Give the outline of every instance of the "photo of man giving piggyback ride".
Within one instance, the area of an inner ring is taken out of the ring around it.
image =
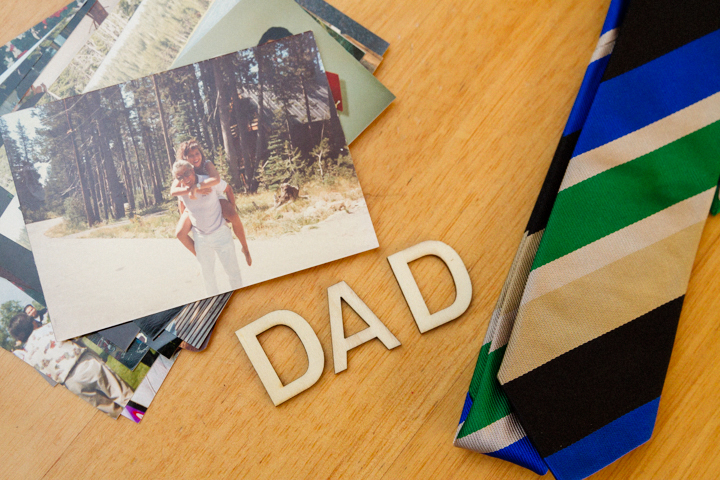
[[[181,216],[176,229],[176,236],[191,253],[195,254],[201,268],[207,295],[220,294],[215,273],[215,259],[216,255],[228,277],[231,289],[237,289],[243,286],[231,230],[224,223],[228,221],[239,241],[248,266],[252,264],[243,226],[234,206],[234,198],[231,188],[220,177],[217,171],[210,161],[205,160],[202,150],[195,140],[189,140],[181,144],[177,150],[176,161],[173,165],[174,180],[171,189],[171,195],[178,196]],[[188,235],[192,230],[192,238]]]

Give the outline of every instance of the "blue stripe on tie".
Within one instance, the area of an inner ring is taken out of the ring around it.
[[[720,91],[720,76],[716,74],[720,69],[720,29],[685,45],[648,63],[602,83],[599,87],[595,101],[591,109],[574,153],[576,156],[633,132]]]
[[[575,443],[545,458],[547,464],[557,480],[577,480],[586,478],[613,462],[635,448],[648,441],[652,435],[659,404],[660,396],[644,405],[622,416]]]
[[[610,54],[589,64],[584,77],[563,134],[565,136],[574,133],[582,128],[586,120],[609,60]],[[601,35],[620,26],[630,0],[612,0],[609,7]]]
[[[562,135],[566,136],[580,130],[583,126],[586,120],[602,78],[610,58],[610,54],[589,64],[584,77],[579,91]]]
[[[624,17],[629,1],[630,0],[612,0],[609,6],[606,18],[602,28],[601,35],[620,26]]]
[[[512,444],[498,451],[490,453],[486,453],[486,455],[504,460],[509,461],[532,471],[539,475],[544,475],[548,470],[547,466],[536,450],[532,445],[527,437],[523,438]]]
[[[460,421],[459,423],[462,424],[466,419],[471,409],[473,402],[472,398],[470,396],[469,391],[466,395],[466,397],[462,411]]]

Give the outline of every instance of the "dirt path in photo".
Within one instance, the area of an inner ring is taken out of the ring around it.
[[[204,298],[205,290],[198,262],[176,239],[51,238],[44,235],[46,231],[61,222],[61,218],[34,223],[27,226],[45,295],[58,339],[69,338]],[[240,250],[240,243],[235,239],[236,252],[245,286],[328,262],[377,247],[377,241],[367,208],[363,206],[352,213],[342,211],[297,233],[274,238],[247,241],[254,262],[249,268]],[[227,278],[220,265],[216,264],[220,290],[229,291]]]

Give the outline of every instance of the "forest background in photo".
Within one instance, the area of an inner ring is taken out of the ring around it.
[[[169,193],[176,147],[184,140],[197,138],[205,153],[236,192],[246,196],[261,195],[252,204],[263,212],[272,207],[265,192],[273,192],[282,182],[312,189],[346,184],[359,190],[353,166],[311,32],[235,53],[26,110],[4,117],[0,123],[13,176],[26,224],[60,216],[66,220],[59,236],[143,215],[176,214],[176,203]]]

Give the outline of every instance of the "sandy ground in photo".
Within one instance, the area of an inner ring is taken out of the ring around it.
[[[204,285],[198,262],[176,239],[51,238],[44,235],[45,231],[61,222],[59,218],[27,225],[48,308],[52,313],[54,331],[58,339],[70,338],[180,305],[205,298]],[[375,248],[378,244],[367,207],[363,206],[352,213],[340,211],[323,221],[304,228],[301,232],[268,239],[247,241],[254,262],[250,268],[246,264],[239,242],[235,239],[236,251],[245,287],[249,285]],[[221,291],[229,291],[228,279],[221,266],[215,265]]]

